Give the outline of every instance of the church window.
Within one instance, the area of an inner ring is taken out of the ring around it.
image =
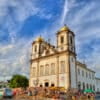
[[[37,52],[37,45],[35,45],[35,52]]]
[[[40,76],[44,75],[44,66],[40,66]]]
[[[65,73],[65,61],[61,61],[61,71],[59,72],[64,73]]]
[[[44,49],[44,45],[41,44],[40,47],[40,53],[43,53]]]
[[[36,75],[36,68],[34,66],[32,69],[32,76],[35,77]]]
[[[51,65],[51,74],[55,74],[55,64],[53,62]]]
[[[65,37],[61,36],[61,43],[64,43],[64,38]]]
[[[84,76],[84,71],[82,69],[82,76]]]
[[[72,36],[70,36],[70,42],[72,45],[73,41]]]
[[[49,75],[49,66],[48,63],[45,67],[45,75]]]
[[[78,69],[78,73],[80,76],[80,69]]]

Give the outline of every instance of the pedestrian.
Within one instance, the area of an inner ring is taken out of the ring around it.
[[[36,96],[38,93],[37,89],[35,87],[33,91],[33,96]]]
[[[39,100],[37,99],[38,91],[35,87],[33,91],[33,96],[35,96],[35,100]]]
[[[30,89],[28,92],[28,96],[32,96],[32,91]]]

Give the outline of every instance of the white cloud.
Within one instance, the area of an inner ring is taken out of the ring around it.
[[[31,39],[30,41],[24,40],[18,40],[20,41],[16,41],[18,42],[14,44],[11,44],[3,46],[4,45],[0,46],[1,50],[0,48],[0,56],[1,54],[0,59],[0,77],[5,77],[3,76],[8,77],[9,77],[14,74],[18,74],[16,73],[20,74],[24,73],[25,74],[28,76],[29,72],[29,65],[30,55],[31,43]],[[27,45],[24,44],[28,43],[27,44]]]
[[[90,43],[90,41],[92,41],[100,39],[100,33],[99,35],[100,30],[100,28],[99,30],[100,25],[96,24],[94,24],[96,22],[94,21],[100,20],[100,15],[99,10],[100,12],[99,3],[97,2],[92,2],[84,5],[83,3],[77,3],[76,0],[70,0],[66,1],[64,8],[61,15],[61,21],[58,17],[57,19],[52,25],[52,27],[47,27],[37,34],[35,34],[33,39],[29,39],[31,40],[29,42],[28,39],[22,40],[17,39],[16,40],[18,31],[20,30],[25,20],[26,20],[31,16],[37,15],[38,17],[42,18],[49,19],[53,17],[51,13],[49,13],[47,14],[45,9],[44,7],[41,11],[41,8],[36,6],[35,5],[36,0],[34,3],[32,0],[21,0],[23,1],[17,0],[0,0],[0,24],[4,25],[3,27],[8,29],[8,32],[12,42],[6,45],[0,45],[0,74],[1,76],[5,75],[10,77],[13,74],[17,73],[28,74],[29,72],[29,62],[31,51],[31,44],[34,38],[38,36],[40,34],[44,37],[49,38],[50,36],[52,41],[55,45],[55,41],[54,41],[57,30],[61,27],[61,23],[64,23],[64,21],[68,24],[75,33],[76,35],[76,44],[77,52],[80,56],[82,52],[84,52],[84,48],[83,46]],[[92,47],[91,54],[84,53],[85,57],[86,55],[86,61],[88,65],[98,72],[97,75],[100,76],[99,73],[100,66],[99,68],[100,62],[99,64],[100,58],[100,50],[99,45],[90,44],[90,47]],[[8,6],[13,7],[13,12],[15,16],[12,19],[12,17],[8,12]],[[82,5],[81,9],[78,9],[75,13],[71,12],[75,9],[73,8],[77,8],[81,5]],[[92,21],[94,25],[88,23],[91,23]],[[96,14],[91,14],[92,12]],[[85,48],[87,48],[86,45]],[[68,17],[71,16],[70,18]]]
[[[61,25],[65,24],[65,20],[68,14],[73,7],[76,6],[76,0],[65,0],[64,5],[64,6],[61,17]]]
[[[3,45],[5,44],[1,43],[0,48],[0,76],[4,76],[9,77],[14,74],[18,73],[23,74],[21,73],[28,75],[29,71],[29,66],[30,54],[31,44],[32,40],[28,41],[26,40],[28,39],[22,40],[18,39],[17,34],[22,27],[25,20],[26,20],[30,17],[36,15],[41,18],[46,19],[50,19],[52,16],[53,15],[48,13],[48,14],[38,6],[37,8],[35,5],[35,0],[34,1],[30,0],[0,0],[0,25],[2,25],[2,31],[1,29],[2,35],[0,32],[0,36],[7,35],[5,36],[9,35],[11,42],[7,44]],[[5,33],[5,28],[8,32]]]
[[[11,44],[6,46],[1,46],[0,49],[0,54],[6,54],[9,50],[13,48],[13,44],[12,46]]]
[[[69,18],[68,22],[76,34],[76,39],[77,43],[76,45],[78,56],[79,58],[81,54],[82,55],[86,56],[85,57],[85,59],[83,56],[83,61],[84,59],[90,68],[92,67],[95,71],[96,71],[98,76],[100,76],[98,69],[99,71],[100,69],[100,61],[99,63],[100,59],[100,50],[99,45],[100,41],[100,27],[99,29],[100,25],[99,23],[100,19],[100,12],[99,14],[100,9],[99,5],[99,1],[92,1],[88,3],[87,3],[82,7],[80,8],[82,9],[77,10],[75,14],[73,16],[73,13],[71,19]],[[85,52],[85,49],[88,49],[88,52]],[[95,42],[98,40],[99,42]],[[90,46],[87,46],[88,45]],[[93,49],[90,49],[91,48]]]
[[[45,8],[42,9],[38,6],[34,5],[37,3],[35,0],[0,0],[0,26],[1,24],[3,29],[1,30],[5,29],[8,30],[7,34],[8,34],[10,38],[12,43],[14,43],[17,37],[17,35],[19,31],[22,27],[24,23],[24,21],[28,19],[29,17],[37,15],[38,17],[46,19],[50,19],[52,16],[53,15],[49,13],[48,15],[43,9]]]

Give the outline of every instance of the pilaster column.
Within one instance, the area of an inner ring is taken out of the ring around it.
[[[38,83],[39,79],[39,60],[38,58],[37,65],[37,76],[36,80]],[[38,84],[37,85],[38,87]]]
[[[57,57],[57,68],[56,66],[57,72],[57,87],[59,87],[59,56],[57,55],[56,59]]]

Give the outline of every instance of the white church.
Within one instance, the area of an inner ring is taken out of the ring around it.
[[[66,26],[64,26],[57,32],[56,37],[57,45],[55,46],[51,44],[46,41],[41,37],[39,37],[35,40],[33,41],[32,45],[32,49],[30,69],[30,77],[29,86],[31,87],[35,87],[36,85],[40,87],[59,87],[63,87],[66,89],[70,89],[68,88],[75,89],[79,89],[83,90],[87,89],[91,89],[97,92],[100,92],[100,79],[95,77],[95,72],[91,69],[90,69],[86,66],[87,65],[82,63],[78,61],[77,62],[77,58],[75,48],[75,36],[74,32],[73,32]]]

